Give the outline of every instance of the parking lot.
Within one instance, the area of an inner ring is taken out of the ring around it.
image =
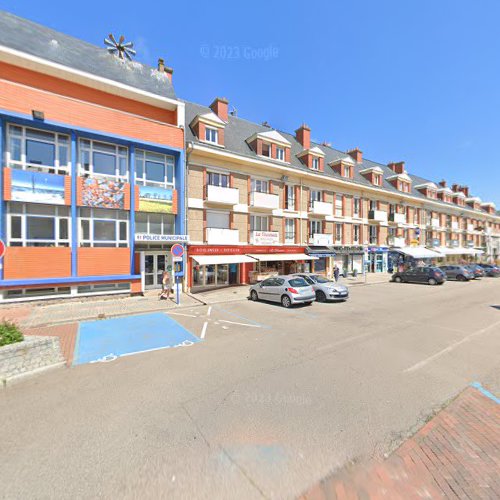
[[[167,315],[200,340],[187,348],[159,350],[49,373],[5,390],[0,396],[1,413],[9,416],[0,432],[4,456],[10,457],[0,470],[5,497],[25,497],[35,490],[42,496],[162,496],[172,498],[276,498],[293,497],[327,474],[353,460],[386,453],[423,424],[432,413],[476,380],[493,392],[500,393],[500,279],[484,279],[468,282],[448,282],[441,286],[388,283],[351,287],[347,303],[315,303],[311,306],[286,309],[277,304],[244,300],[172,310]]]

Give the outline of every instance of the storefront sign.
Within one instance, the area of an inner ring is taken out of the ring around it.
[[[82,192],[82,203],[84,206],[113,209],[124,209],[124,183],[102,178],[88,178],[83,179]]]
[[[14,201],[19,201],[37,203],[45,203],[61,205],[65,205],[65,177],[60,175],[13,169],[11,172],[11,199]]]
[[[139,186],[139,202],[137,210],[144,212],[166,213],[168,214],[173,213],[173,189],[168,189],[159,187],[147,186]]]
[[[152,242],[180,242],[189,243],[189,235],[162,235],[146,233],[135,233],[135,241]]]
[[[253,231],[252,235],[253,243],[259,245],[275,245],[279,243],[279,233],[271,231]]]
[[[235,255],[256,254],[263,253],[261,254],[298,253],[305,253],[306,248],[302,246],[262,246],[252,245],[230,246],[222,246],[194,245],[189,247],[188,251],[189,255]]]
[[[339,245],[335,245],[337,246],[332,246],[331,249],[337,254],[345,255],[350,254],[363,254],[365,251],[363,246],[353,246]]]
[[[390,250],[386,247],[376,247],[372,246],[367,249],[369,253],[385,253],[389,251]]]

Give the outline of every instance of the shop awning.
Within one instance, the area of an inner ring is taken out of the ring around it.
[[[253,259],[260,261],[268,262],[273,261],[295,261],[312,260],[316,260],[319,258],[317,257],[300,253],[295,254],[295,253],[275,253],[271,254],[246,254]]]
[[[318,257],[332,257],[336,255],[335,251],[331,247],[327,246],[310,246],[312,247],[307,247],[307,251],[308,255],[310,255]]]
[[[223,264],[244,263],[254,263],[256,260],[246,255],[193,255],[192,257],[198,264],[203,265]]]
[[[403,247],[390,249],[393,251],[396,251],[404,254],[416,259],[435,258],[439,258],[443,256],[436,251],[431,250],[421,246],[419,247]]]
[[[483,252],[484,251],[471,248],[452,248],[442,247],[438,247],[434,249],[436,250],[434,251],[439,252],[442,256],[451,255],[479,255],[483,253]]]

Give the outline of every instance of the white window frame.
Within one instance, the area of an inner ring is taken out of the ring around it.
[[[317,157],[313,157],[312,160],[311,166],[312,170],[314,170],[318,171],[319,169],[319,163],[320,165],[319,158]]]
[[[218,144],[219,131],[217,128],[205,126],[205,142],[213,144]]]
[[[369,244],[374,245],[378,244],[378,235],[377,226],[375,225],[369,225],[369,230],[368,234],[369,240]]]
[[[336,218],[337,217],[343,217],[344,213],[344,205],[343,201],[344,199],[344,195],[342,194],[336,194],[335,199],[335,204],[334,209]]]
[[[137,231],[137,223],[138,225],[137,216],[146,217],[146,225],[147,231],[144,232],[147,234],[153,234],[166,235],[175,234],[175,215],[171,214],[156,213],[146,212],[135,212],[135,221],[136,233],[145,233],[142,231]],[[153,216],[161,216],[161,233],[153,233],[151,230],[151,223],[150,218]],[[172,217],[172,224],[167,224],[164,220]],[[166,230],[166,227],[171,227],[171,230]]]
[[[287,184],[286,186],[285,184],[285,205],[287,206],[286,210],[290,210],[295,211],[296,203],[295,191],[295,187],[296,186]]]
[[[349,178],[351,178],[352,168],[352,166],[348,165],[344,165],[344,177]]]
[[[269,216],[253,215],[254,214],[250,215],[250,230],[253,231],[269,231]]]
[[[26,127],[16,124],[10,123],[7,125],[6,148],[6,165],[10,167],[25,170],[29,170],[66,175],[70,173],[71,169],[71,142],[68,134],[61,134],[48,130],[38,129],[34,127]],[[44,165],[27,163],[26,144],[29,139],[26,132],[31,131],[52,134],[54,137],[54,141],[39,139],[32,139],[33,141],[54,145],[54,165]],[[16,160],[12,159],[11,141],[16,140],[21,140],[21,160]],[[66,148],[67,164],[62,166],[60,163],[60,148]],[[13,129],[21,129],[21,134],[17,135]]]
[[[376,186],[381,186],[381,175],[377,174],[374,174],[373,179],[373,184]]]
[[[314,202],[317,201],[321,202],[323,198],[322,197],[322,191],[320,190],[315,189],[311,189],[309,193],[309,199],[311,210],[314,206]]]
[[[285,149],[281,147],[277,146],[276,151],[276,159],[280,161],[285,161]]]
[[[342,242],[344,230],[343,224],[336,223],[335,226],[335,240],[336,244],[342,244]]]
[[[175,160],[173,156],[146,150],[136,150],[135,155],[135,163],[134,167],[135,171],[135,180],[136,184],[146,186],[156,186],[175,189]],[[155,163],[162,164],[164,169],[164,181],[156,181],[147,179],[146,166],[146,160]],[[138,163],[142,162],[142,176],[138,176]],[[168,182],[168,176],[169,168],[171,168],[172,176],[172,181]],[[160,158],[147,157],[152,154],[153,155],[158,155]]]
[[[125,182],[129,182],[129,169],[130,165],[129,158],[129,151],[127,147],[122,145],[103,141],[94,140],[83,137],[79,139],[78,146],[78,167],[79,175],[84,176],[88,176],[119,180]],[[94,172],[93,155],[96,152],[109,155],[114,154],[115,158],[115,174],[106,174]],[[120,160],[125,160],[126,164],[126,171],[125,175],[120,175]],[[89,153],[89,165],[87,170],[83,165],[83,156],[85,153]],[[112,153],[104,149],[99,150],[99,144],[103,144],[108,147],[113,147],[115,151]]]
[[[80,247],[129,247],[129,216],[126,211],[113,209],[104,209],[84,207],[80,207],[78,210],[78,241]],[[115,240],[94,240],[94,221],[115,222]],[[88,220],[89,228],[89,238],[84,240],[83,233],[83,222]],[[125,241],[120,239],[120,226],[124,222],[126,229],[125,231],[126,237]],[[104,215],[110,211],[115,212],[117,217],[114,218]],[[90,210],[90,216],[81,216],[83,210]]]
[[[230,177],[229,173],[216,171],[207,171],[207,185],[219,187],[230,188]],[[224,184],[222,181],[223,178],[228,180],[227,181],[226,185],[222,185]]]
[[[309,224],[310,222],[310,237],[312,237],[316,234],[322,234],[322,221],[318,219],[310,219]]]
[[[360,240],[361,233],[361,229],[359,224],[354,224],[353,227],[352,235],[353,239],[353,244],[359,244]]]
[[[71,247],[71,222],[70,207],[66,206],[40,204],[16,202],[7,202],[7,246],[20,246],[24,247],[31,246],[64,247]],[[52,218],[55,220],[54,227],[54,239],[30,239],[27,237],[28,233],[28,226],[27,221],[28,217],[33,218]],[[53,214],[34,214],[27,211],[28,206],[38,207],[39,206],[49,207],[54,210]],[[16,238],[12,237],[12,218],[21,218],[21,238]],[[64,239],[60,237],[60,220],[66,220],[68,237]],[[18,212],[13,212],[12,209],[14,204],[22,209]],[[63,214],[64,208],[68,215]]]
[[[360,198],[356,197],[354,197],[353,200],[353,217],[356,218],[360,218],[361,200]],[[356,208],[357,205],[357,210]]]
[[[285,220],[285,234],[284,236],[285,240],[285,244],[294,244],[296,235],[295,219],[287,218]],[[290,232],[290,227],[289,228],[290,225],[292,229]],[[292,237],[291,238],[288,236],[292,235]]]
[[[256,178],[252,178],[251,181],[251,192],[257,192],[262,193],[269,194],[269,181],[267,180],[260,179]]]

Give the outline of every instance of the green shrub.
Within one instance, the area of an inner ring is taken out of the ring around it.
[[[5,321],[0,322],[0,346],[11,344],[18,342],[20,342],[24,339],[23,335],[17,326],[17,325],[12,322],[3,320]]]

